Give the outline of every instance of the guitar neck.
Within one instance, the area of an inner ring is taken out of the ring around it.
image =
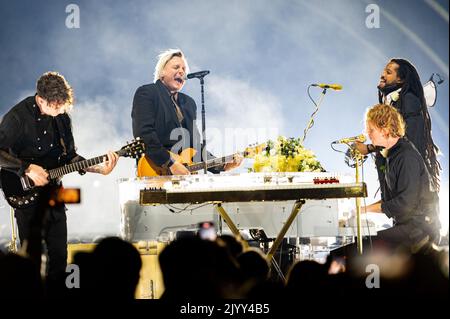
[[[243,154],[243,152],[239,152],[232,155],[225,156],[220,158],[217,158],[206,161],[206,167],[209,168],[220,166],[232,161],[233,160],[235,155],[238,154]],[[187,168],[190,172],[194,172],[202,170],[205,166],[205,162],[200,162],[187,166]]]
[[[90,159],[84,160],[77,162],[68,164],[48,171],[50,178],[51,179],[55,179],[61,177],[65,175],[73,172],[82,170],[99,164],[103,162],[106,155],[102,155],[102,156],[95,157]]]
[[[48,171],[50,179],[55,179],[63,176],[70,173],[77,171],[83,170],[90,167],[103,163],[108,156],[105,154],[100,156],[85,160],[83,160],[65,165]],[[125,151],[121,149],[121,150],[115,152],[120,156],[124,156]]]

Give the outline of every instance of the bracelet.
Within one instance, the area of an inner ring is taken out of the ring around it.
[[[368,153],[371,153],[376,151],[376,147],[372,144],[367,144],[367,149]]]

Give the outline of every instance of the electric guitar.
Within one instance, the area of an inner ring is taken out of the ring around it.
[[[29,177],[25,175],[21,177],[14,173],[1,168],[0,175],[2,184],[2,188],[6,201],[14,208],[25,208],[36,204],[41,192],[45,186],[41,187],[35,186],[33,182]],[[94,158],[83,160],[47,170],[49,177],[49,184],[57,184],[62,176],[73,172],[82,170],[104,162],[107,155],[103,155]],[[139,158],[144,152],[144,143],[139,138],[124,146],[119,150],[115,152],[120,156],[124,157]]]
[[[171,175],[170,170],[157,165],[147,156],[143,156],[138,162],[137,177],[150,177],[166,175]],[[192,174],[205,168],[205,162],[200,162],[194,163],[192,159],[198,151],[192,148],[187,148],[178,154],[169,151],[172,159],[176,162],[182,163]],[[218,158],[216,158],[206,161],[207,168],[217,167],[233,161],[234,157],[239,154],[245,157],[251,157],[262,152],[266,148],[266,144],[262,144],[251,147],[247,147],[243,152],[239,152],[234,154]]]

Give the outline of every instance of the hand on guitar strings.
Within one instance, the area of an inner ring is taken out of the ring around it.
[[[190,173],[190,172],[182,163],[175,161],[169,168],[172,174],[175,175],[189,175]]]
[[[101,174],[106,175],[110,173],[113,170],[117,163],[119,156],[118,154],[111,151],[108,151],[107,155],[107,159],[103,164],[103,169],[101,173]]]
[[[244,158],[243,156],[239,154],[235,154],[235,155],[232,162],[230,162],[224,165],[224,170],[227,171],[236,168],[240,166]]]
[[[26,171],[25,172],[26,176],[30,178],[33,182],[35,186],[42,186],[46,185],[49,181],[48,177],[48,173],[41,166],[33,164],[30,164]]]
[[[117,163],[119,156],[118,154],[111,151],[108,151],[107,156],[103,159],[105,160],[102,164],[98,165],[96,165],[87,169],[86,170],[86,171],[94,173],[100,173],[98,174],[108,175],[113,170]]]

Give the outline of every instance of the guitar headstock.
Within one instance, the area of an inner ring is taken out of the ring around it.
[[[128,143],[124,146],[117,152],[119,156],[135,158],[139,158],[140,157],[144,154],[145,150],[145,146],[143,141],[138,137],[137,138]]]
[[[254,143],[256,144],[252,144],[244,150],[244,157],[248,157],[249,158],[253,157],[258,154],[262,153],[267,147],[267,145],[266,143],[258,144]]]

